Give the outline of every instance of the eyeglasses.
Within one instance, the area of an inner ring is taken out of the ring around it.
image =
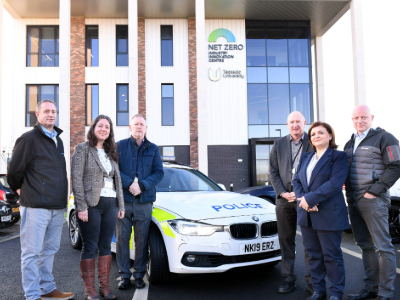
[[[360,119],[364,121],[368,119],[370,117],[364,116],[360,116],[362,117],[355,117],[351,119],[354,121],[358,121]]]

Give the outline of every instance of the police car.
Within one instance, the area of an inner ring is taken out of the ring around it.
[[[147,267],[147,277],[150,283],[154,283],[167,281],[171,277],[171,273],[182,274],[211,273],[225,272],[230,269],[254,265],[265,264],[272,266],[281,261],[281,253],[277,233],[277,225],[274,205],[260,198],[225,191],[224,185],[219,185],[203,174],[192,167],[171,163],[164,163],[164,179],[156,186],[157,200],[154,204],[148,244],[149,254],[149,261]],[[71,245],[75,248],[81,247],[81,241],[75,208],[72,195],[69,201],[68,217]],[[133,234],[130,243],[130,250],[131,260],[135,259]],[[112,244],[112,252],[116,250],[114,236]]]

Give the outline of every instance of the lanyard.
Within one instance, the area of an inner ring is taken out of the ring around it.
[[[294,165],[294,163],[296,160],[296,159],[302,148],[304,141],[301,143],[301,145],[294,158],[292,161],[292,169]]]

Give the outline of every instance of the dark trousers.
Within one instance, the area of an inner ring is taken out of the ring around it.
[[[378,197],[373,199],[363,198],[355,202],[349,203],[348,206],[351,225],[356,243],[361,249],[365,275],[364,277],[365,289],[372,292],[378,292],[378,295],[385,297],[392,298],[394,293],[394,284],[396,276],[396,256],[394,247],[391,241],[391,237],[389,233],[389,226],[388,222],[390,201],[386,201]]]
[[[122,278],[131,278],[132,274],[130,270],[130,240],[132,232],[132,226],[134,226],[133,233],[135,245],[135,251],[134,270],[133,275],[136,279],[144,277],[148,260],[148,235],[152,213],[152,203],[140,203],[139,199],[135,199],[133,203],[129,203],[125,202],[125,216],[122,220],[118,220],[116,231],[116,247],[117,261]]]
[[[301,230],[305,246],[309,254],[309,262],[312,284],[315,292],[323,293],[326,292],[326,286],[325,277],[327,276],[331,283],[330,292],[331,296],[335,296],[341,299],[343,295],[345,284],[345,274],[344,263],[342,253],[340,246],[342,238],[342,231],[331,231],[315,230],[311,227],[307,227],[301,226]]]
[[[280,246],[282,254],[281,269],[281,273],[285,280],[292,281],[296,281],[297,276],[294,272],[294,268],[296,252],[296,240],[297,218],[297,202],[289,202],[285,205],[276,205],[276,213],[278,229],[278,234]],[[304,278],[307,284],[311,284],[311,278],[309,266],[309,254],[304,246],[305,262],[308,272]]]
[[[78,217],[79,229],[80,227],[83,244],[81,255],[81,260],[95,258],[98,250],[100,256],[111,255],[111,241],[116,227],[118,214],[117,198],[100,197],[99,203],[96,206],[88,208],[88,222],[83,222]]]

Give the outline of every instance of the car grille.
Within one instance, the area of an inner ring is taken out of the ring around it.
[[[277,221],[272,221],[270,222],[266,222],[261,225],[261,236],[263,237],[270,236],[278,234],[278,232]]]
[[[272,251],[260,253],[244,255],[230,256],[216,255],[209,255],[208,257],[212,266],[217,266],[225,264],[230,264],[241,263],[258,261],[267,259],[279,256],[281,255],[281,250],[276,250]]]
[[[232,224],[234,225],[230,225],[230,231],[233,238],[238,239],[251,239],[257,237],[257,224]]]

